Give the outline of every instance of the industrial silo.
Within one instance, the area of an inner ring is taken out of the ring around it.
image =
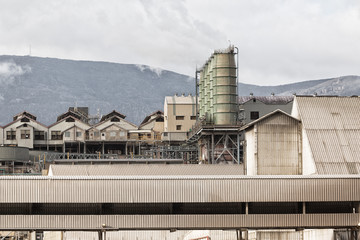
[[[209,77],[209,88],[208,86],[209,92],[209,100],[208,104],[209,108],[209,122],[212,123],[213,123],[214,119],[214,82],[214,70],[213,72],[214,64],[214,55],[212,55],[208,61],[209,63],[208,75]]]
[[[204,111],[204,117],[205,115],[207,119],[208,117],[208,110],[209,110],[208,106],[209,96],[208,85],[208,81],[209,81],[207,77],[208,67],[208,63],[206,63],[203,69],[203,75],[204,83],[203,87],[204,97],[203,107]]]
[[[204,116],[204,105],[203,107],[204,99],[204,82],[203,69],[202,69],[198,72],[200,73],[199,88],[199,115],[200,117]]]
[[[236,125],[237,115],[237,91],[236,70],[235,55],[233,46],[223,51],[216,51],[214,54],[214,60],[215,58],[213,69],[214,79],[213,77],[214,84],[213,91],[214,97],[214,125]]]

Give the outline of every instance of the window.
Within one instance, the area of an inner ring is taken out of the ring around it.
[[[125,137],[125,132],[121,131],[120,133],[120,137]]]
[[[34,139],[37,140],[45,140],[45,132],[43,131],[34,131]]]
[[[181,130],[182,125],[176,125],[176,130]]]
[[[250,118],[251,120],[255,120],[259,118],[259,112],[250,112]]]
[[[94,137],[99,137],[99,132],[94,132]]]
[[[184,116],[176,116],[176,120],[184,120]]]
[[[196,116],[190,116],[190,120],[196,120]]]
[[[147,136],[149,138],[151,138],[151,133],[148,133]]]
[[[156,119],[156,122],[164,122],[164,118],[163,117],[159,117],[161,118]]]
[[[69,118],[68,119],[67,117],[66,122],[75,122],[75,119],[71,117]]]
[[[21,130],[21,139],[30,139],[30,130]]]
[[[164,132],[163,135],[165,137],[169,136],[168,135],[168,132]]]
[[[69,138],[70,136],[70,132],[68,131],[65,132],[65,137]]]
[[[51,139],[54,140],[62,140],[62,136],[61,131],[51,131]]]
[[[12,130],[6,132],[7,134],[7,138],[5,139],[10,140],[15,140],[16,138],[16,132]]]
[[[111,133],[110,131],[110,136],[113,137],[117,136],[116,135],[116,132],[112,131]]]
[[[21,122],[29,122],[31,121],[27,118],[25,117],[21,119]]]
[[[113,117],[111,120],[111,122],[120,122],[120,119],[116,117]]]
[[[76,132],[76,137],[81,137],[82,136],[82,132]]]

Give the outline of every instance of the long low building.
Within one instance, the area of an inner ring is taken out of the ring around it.
[[[256,176],[223,175],[183,176],[146,176],[88,176],[16,177],[0,177],[0,230],[89,230],[98,231],[102,230],[141,229],[247,229],[300,228],[358,228],[360,220],[359,210],[360,194],[360,176]]]

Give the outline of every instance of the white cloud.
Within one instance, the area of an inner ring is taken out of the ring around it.
[[[159,78],[162,73],[163,69],[159,68],[156,68],[149,66],[136,64],[135,66],[141,71],[143,72],[145,70],[149,70],[153,72],[154,72]]]
[[[201,66],[215,49],[227,47],[229,41],[240,48],[240,81],[255,84],[275,85],[304,80],[345,75],[360,75],[359,67],[360,63],[360,2],[356,0],[261,0],[253,1],[241,0],[237,1],[231,0],[179,0],[175,1],[159,0],[126,0],[122,1],[112,0],[99,1],[91,0],[72,1],[68,0],[54,0],[50,1],[36,0],[31,1],[21,0],[0,0],[0,54],[27,55],[30,43],[33,55],[47,57],[109,61],[123,63],[132,63],[170,70],[193,76],[196,66]]]
[[[13,62],[0,62],[0,84],[12,84],[16,77],[23,75],[23,74],[31,72],[31,67],[26,65],[27,66],[20,66]]]

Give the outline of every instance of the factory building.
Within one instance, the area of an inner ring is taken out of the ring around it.
[[[162,111],[158,110],[158,111],[152,113],[145,117],[145,118],[139,126],[138,128],[140,132],[139,134],[142,134],[138,137],[143,139],[155,142],[156,141],[161,141],[161,136],[164,130],[164,114]]]
[[[182,142],[187,139],[187,133],[191,130],[192,126],[196,123],[196,98],[191,95],[185,96],[185,93],[180,96],[177,95],[165,97],[164,108],[164,131],[162,137],[162,141],[175,141]]]
[[[294,96],[276,96],[273,94],[270,96],[255,96],[251,93],[250,96],[238,96],[239,112],[239,121],[243,124],[247,124],[255,120],[264,116],[269,113],[279,109],[286,113],[291,114],[292,107]]]
[[[242,145],[246,146],[244,149],[244,162],[247,175],[302,175],[302,149],[301,126],[301,121],[280,110],[276,110],[246,125],[240,129],[244,134],[245,139]]]
[[[37,148],[41,148],[41,146],[46,146],[47,138],[48,128],[42,124],[36,121],[36,118],[37,117],[25,111],[14,116],[12,122],[3,127],[2,133],[2,145],[7,146],[13,146],[26,147],[32,149]]]
[[[49,139],[47,149],[52,151],[73,152],[83,152],[85,147],[84,144],[87,130],[91,127],[87,123],[83,122],[81,115],[71,110],[70,110],[65,113],[60,115],[57,119],[57,122],[53,124],[48,127]]]
[[[103,154],[108,153],[114,153],[120,155],[125,154],[127,150],[127,143],[129,139],[137,139],[138,134],[131,131],[137,131],[137,126],[129,121],[125,120],[126,116],[114,110],[108,114],[103,116],[98,124],[91,127],[88,132],[86,141],[87,151],[85,151],[91,153],[95,152],[99,152]]]

